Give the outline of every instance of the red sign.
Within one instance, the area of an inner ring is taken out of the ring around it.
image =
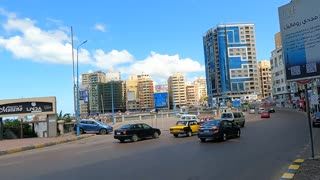
[[[312,79],[308,79],[304,80],[301,80],[297,81],[297,83],[302,84],[308,84],[314,80]]]

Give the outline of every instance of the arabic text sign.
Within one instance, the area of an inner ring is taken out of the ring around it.
[[[12,103],[4,104],[0,105],[0,115],[17,114],[21,114],[28,113],[32,114],[32,113],[51,112],[53,112],[53,104],[49,102],[22,102],[18,103]]]
[[[320,47],[320,0],[311,0],[305,1],[299,0],[295,0],[286,5],[279,8],[279,15],[281,32],[283,49],[284,61],[286,70],[286,74],[287,80],[297,80],[313,78],[320,76],[320,55],[319,51]]]

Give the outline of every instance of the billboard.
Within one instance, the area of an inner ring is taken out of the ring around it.
[[[168,108],[168,92],[163,92],[159,93],[154,93],[154,98],[155,108]]]
[[[320,55],[319,51],[320,47],[320,13],[319,9],[320,5],[320,0],[292,0],[289,4],[282,6],[278,8],[282,41],[285,69],[287,80],[290,81],[310,79],[320,76]]]
[[[168,90],[168,85],[166,84],[158,84],[160,85],[155,85],[155,92],[167,92]]]
[[[82,100],[86,103],[88,103],[88,98],[89,100],[88,96],[89,98],[88,91],[87,89],[80,89],[79,92],[79,100]]]

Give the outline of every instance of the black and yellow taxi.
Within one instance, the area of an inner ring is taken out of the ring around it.
[[[199,123],[195,120],[181,120],[177,121],[175,126],[171,127],[170,128],[170,133],[173,134],[174,137],[178,137],[180,134],[189,136],[189,137],[193,135],[193,134],[198,132],[199,127]]]

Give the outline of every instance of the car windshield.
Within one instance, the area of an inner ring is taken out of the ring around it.
[[[223,114],[222,113],[221,118],[232,118],[232,114],[230,113],[225,113],[227,114]]]
[[[187,125],[187,121],[179,121],[175,124],[178,125]]]
[[[216,126],[220,125],[220,122],[222,121],[216,120],[211,120],[206,122],[201,126]]]

